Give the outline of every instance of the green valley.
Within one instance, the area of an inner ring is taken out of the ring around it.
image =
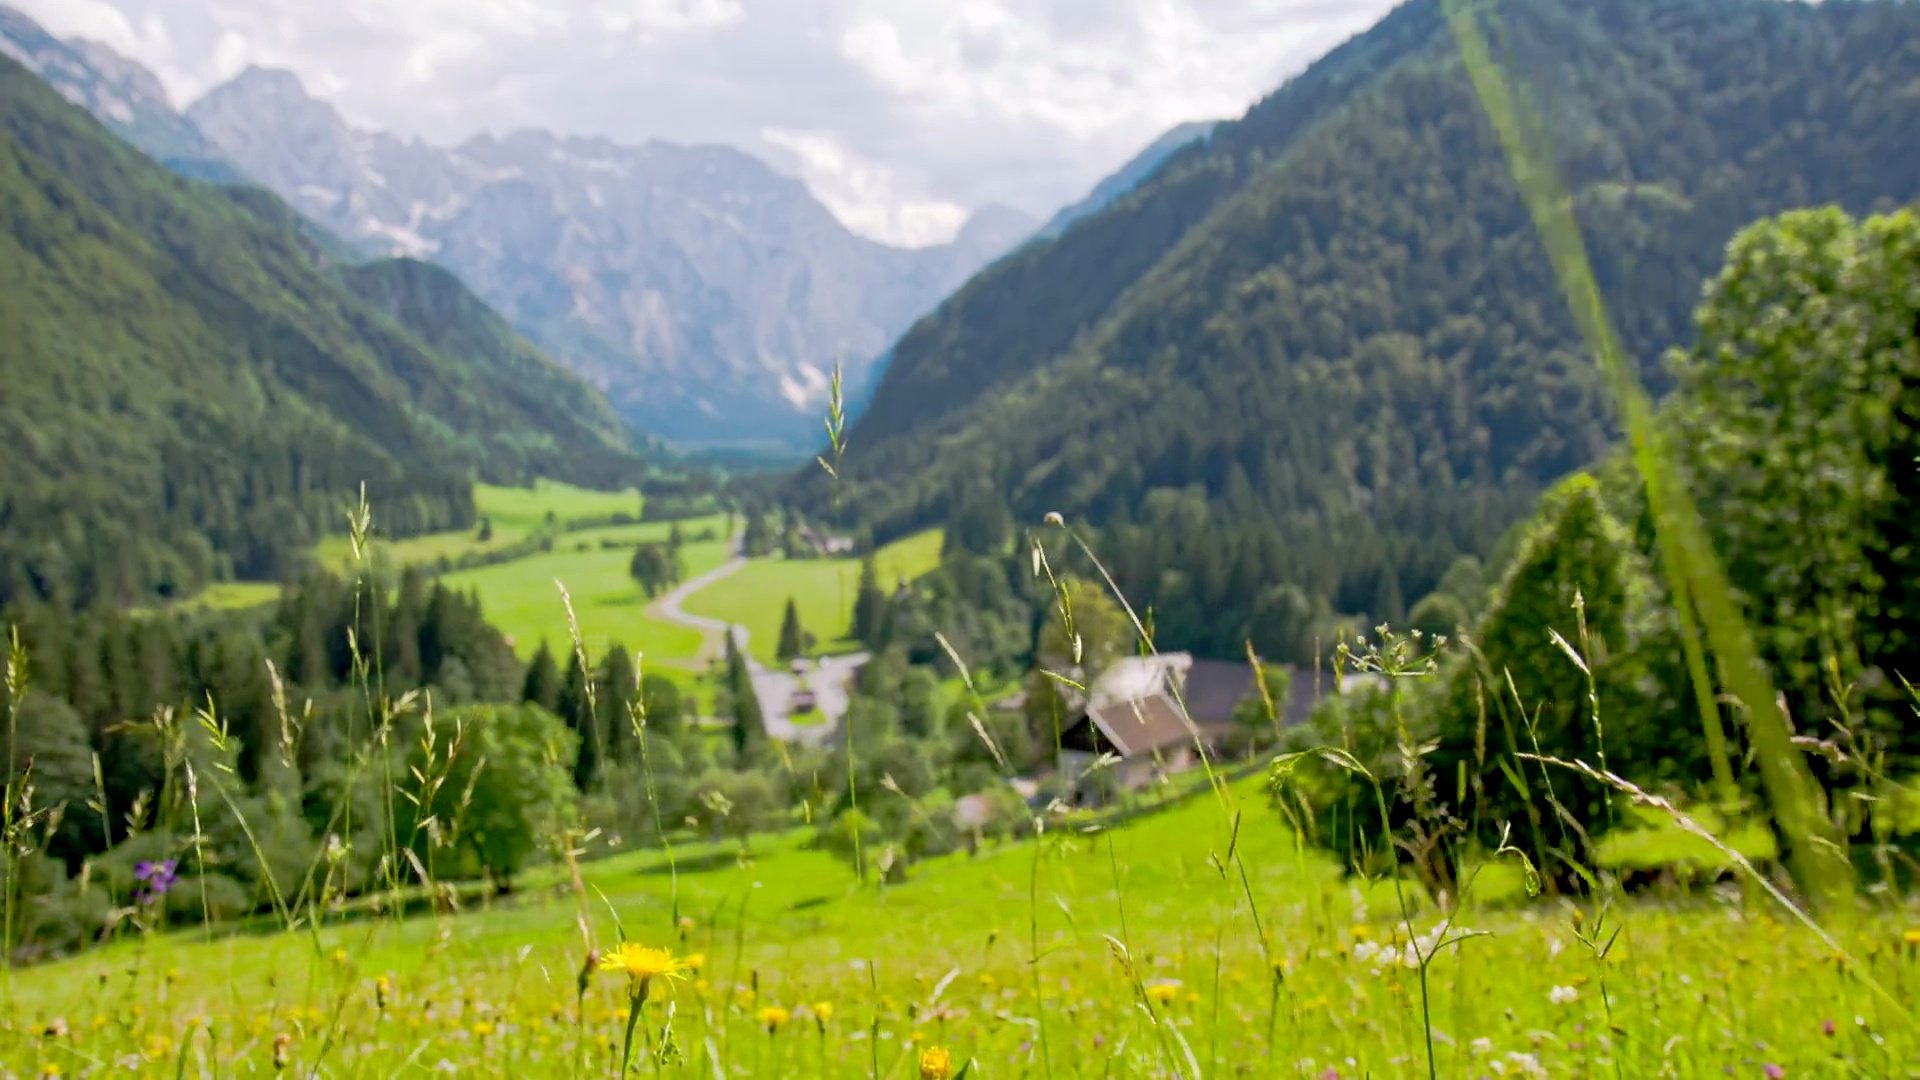
[[[688,11],[276,9],[274,39],[246,0],[97,0],[84,11],[36,0],[55,30],[0,6],[0,1078],[86,1076],[1000,1080],[1920,1076],[1920,91],[1920,4],[1898,0],[1448,0],[923,6],[682,5]],[[772,442],[817,405],[818,456],[698,444],[702,431]],[[208,177],[212,150],[281,193],[183,178],[114,135]],[[918,297],[1000,254],[940,303]],[[889,348],[851,331],[908,323]],[[520,334],[553,333],[565,371]],[[167,90],[218,83],[181,112]],[[269,52],[287,69],[224,69]]]

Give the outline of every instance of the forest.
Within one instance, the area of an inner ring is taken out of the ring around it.
[[[1562,298],[1436,2],[1406,4],[1201,143],[1184,150],[1110,208],[993,266],[903,338],[869,408],[851,427],[839,482],[807,468],[793,482],[808,510],[870,525],[881,539],[948,517],[977,490],[994,493],[1025,523],[1053,511],[1098,530],[1118,581],[1141,606],[1153,606],[1166,640],[1224,658],[1238,656],[1247,636],[1274,657],[1305,663],[1337,624],[1403,623],[1426,596],[1459,587],[1504,544],[1549,484],[1605,455],[1619,431],[1613,405]],[[1914,97],[1897,89],[1920,77],[1920,12],[1911,5],[1590,1],[1500,4],[1497,45],[1548,123],[1540,134],[1564,176],[1605,299],[1626,347],[1656,392],[1677,384],[1663,351],[1693,341],[1690,313],[1737,229],[1789,208],[1833,203],[1855,214],[1894,209],[1918,196]]]
[[[0,438],[10,455],[0,475],[0,604],[27,597],[74,608],[179,597],[215,580],[275,580],[298,572],[298,555],[322,535],[341,532],[362,487],[393,536],[472,525],[472,482],[524,483],[539,474],[613,489],[634,483],[640,466],[629,436],[597,392],[545,360],[444,270],[404,261],[338,265],[294,214],[269,194],[181,179],[118,140],[13,60],[0,57],[0,323],[8,328],[0,349]]]

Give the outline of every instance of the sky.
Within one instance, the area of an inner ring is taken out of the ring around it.
[[[801,179],[850,229],[889,243],[916,245],[946,241],[975,208],[1001,202],[1043,219],[1087,190],[1165,130],[1187,120],[1234,117],[1333,46],[1379,19],[1394,0],[9,0],[58,35],[92,37],[154,69],[179,107],[250,65],[288,68],[355,124],[449,145],[476,134],[529,127],[626,141],[718,142],[744,148]]]

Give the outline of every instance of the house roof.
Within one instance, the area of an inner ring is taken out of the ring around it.
[[[1062,746],[1096,752],[1109,749],[1122,757],[1133,757],[1190,741],[1193,735],[1174,702],[1164,694],[1157,693],[1146,697],[1095,706],[1078,722],[1062,734]]]
[[[1144,698],[1165,690],[1169,676],[1184,672],[1193,662],[1190,653],[1178,652],[1139,656],[1126,656],[1116,659],[1103,670],[1090,688],[1090,697],[1096,705]]]
[[[1181,697],[1193,721],[1200,726],[1224,725],[1230,722],[1234,712],[1243,700],[1257,693],[1253,671],[1249,663],[1195,659],[1187,670]]]

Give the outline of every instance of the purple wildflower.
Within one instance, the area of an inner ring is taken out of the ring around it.
[[[177,865],[175,860],[169,859],[159,862],[140,861],[135,865],[134,876],[142,885],[136,892],[136,900],[141,903],[152,903],[163,897],[175,881]]]
[[[1764,1075],[1770,1080],[1782,1080],[1787,1075],[1783,1067],[1774,1063],[1767,1063],[1764,1068]]]

